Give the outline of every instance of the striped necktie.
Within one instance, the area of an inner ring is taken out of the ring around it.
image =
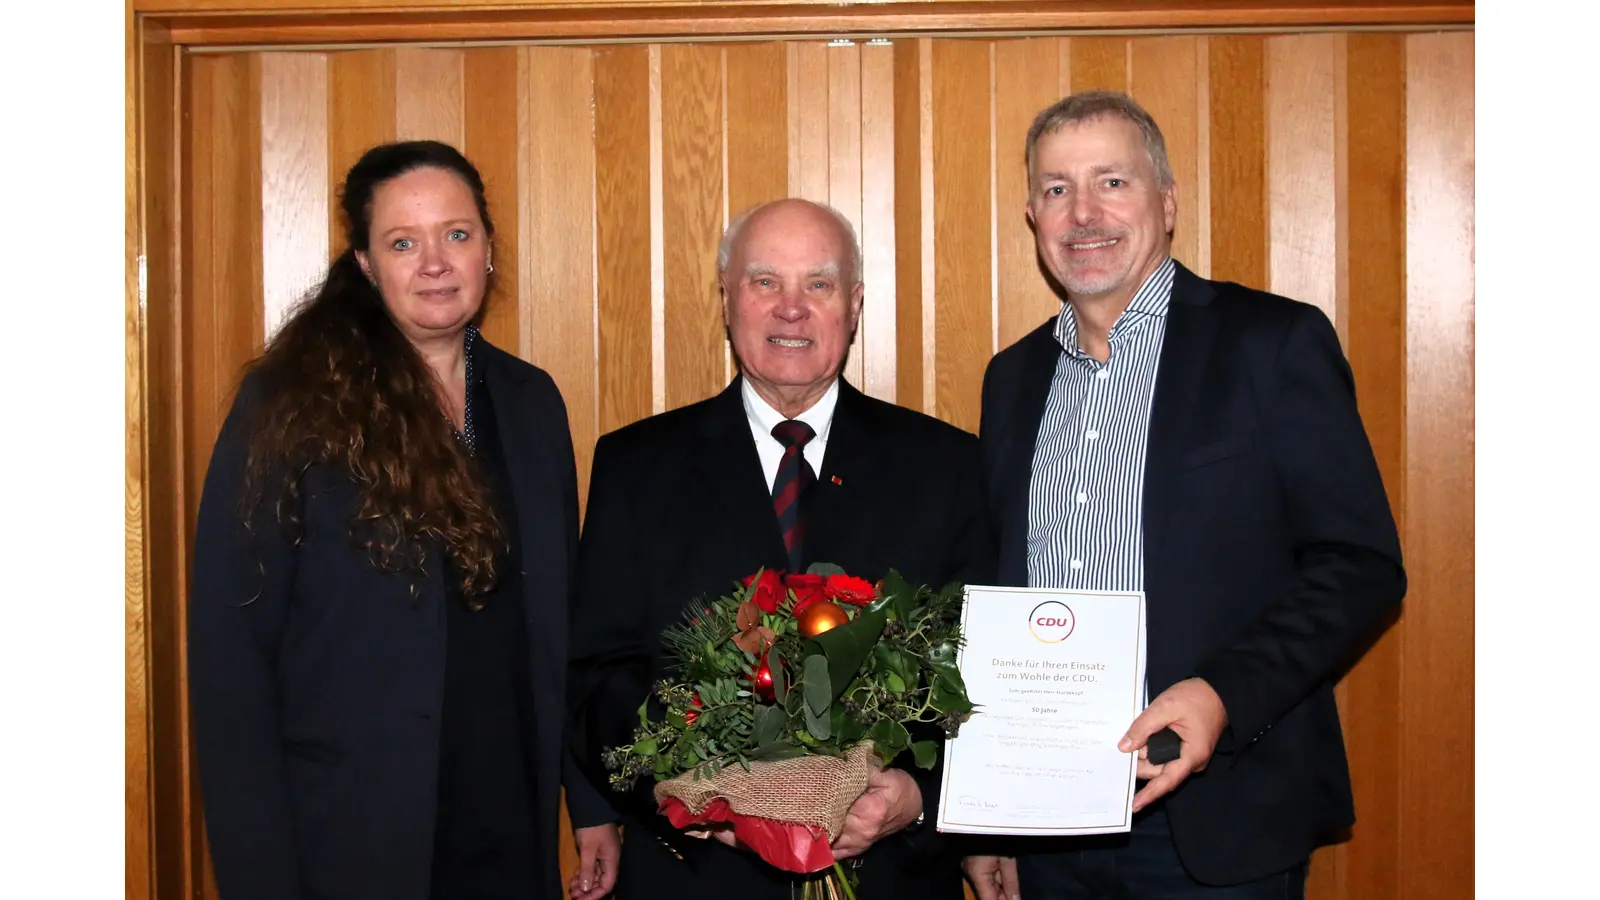
[[[815,474],[803,455],[803,448],[815,434],[810,426],[799,420],[785,420],[774,426],[771,433],[786,448],[780,461],[772,489],[773,505],[789,558],[791,571],[800,572],[801,550],[806,524],[800,513],[800,500],[805,490],[815,482]]]

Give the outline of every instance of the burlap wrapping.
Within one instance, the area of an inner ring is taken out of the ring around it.
[[[823,828],[832,842],[840,834],[849,808],[866,790],[869,774],[878,765],[871,740],[855,745],[842,759],[828,756],[807,756],[772,762],[751,762],[749,772],[737,764],[729,765],[715,775],[696,780],[692,772],[657,784],[653,790],[658,803],[669,796],[679,799],[691,814],[698,815],[715,799],[724,798],[734,813]]]

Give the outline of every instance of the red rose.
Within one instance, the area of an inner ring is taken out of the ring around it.
[[[786,595],[781,573],[771,570],[763,570],[759,576],[759,581],[748,597],[748,601],[753,603],[767,614],[775,614]],[[751,575],[744,579],[744,585],[748,588],[757,576]]]
[[[796,618],[807,608],[815,603],[825,601],[827,597],[825,590],[825,579],[822,575],[806,574],[788,575],[784,582],[788,589],[794,593],[796,602],[791,612]]]
[[[877,593],[873,585],[864,579],[846,575],[830,575],[825,578],[824,592],[829,599],[858,606],[871,603],[876,598]]]

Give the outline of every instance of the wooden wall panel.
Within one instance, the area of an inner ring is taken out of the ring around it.
[[[673,237],[666,247],[664,280],[665,298],[666,405],[669,409],[695,402],[720,390],[727,383],[720,296],[715,271],[714,249],[724,226],[721,123],[722,93],[720,54],[717,48],[698,45],[666,45],[661,51],[663,183],[673,186],[665,195],[662,232]]]
[[[522,283],[521,222],[520,161],[524,154],[519,122],[519,93],[507,87],[519,85],[519,48],[481,48],[465,54],[462,63],[463,96],[461,133],[464,146],[460,147],[480,172],[495,228],[492,287],[480,324],[484,336],[498,347],[526,358],[530,351],[522,342],[519,287]]]
[[[330,240],[328,149],[328,67],[325,55],[309,53],[263,53],[260,58],[261,78],[261,161],[263,301],[265,335],[273,335],[291,308],[322,280],[326,273]]]
[[[1198,271],[1201,208],[1197,202],[1201,148],[1200,120],[1205,115],[1197,75],[1203,39],[1190,36],[1133,39],[1130,43],[1130,93],[1150,114],[1161,128],[1175,182],[1177,213],[1173,237],[1172,256],[1187,266]]]
[[[521,157],[525,167],[519,182],[523,188],[520,308],[527,309],[523,345],[529,348],[529,359],[552,374],[565,399],[578,464],[580,496],[587,496],[588,469],[597,426],[595,267],[595,150],[593,136],[593,65],[587,48],[528,47],[519,96],[523,98],[528,150]]]
[[[653,367],[645,364],[658,344],[652,332],[652,284],[659,281],[652,269],[651,190],[641,188],[641,179],[649,180],[654,152],[651,139],[651,105],[648,91],[639,91],[639,85],[650,83],[650,53],[644,46],[603,48],[595,51],[595,123],[598,308],[598,429],[602,434],[646,416],[653,411]]]
[[[445,49],[397,48],[394,52],[395,82],[394,92],[395,138],[401,140],[437,140],[461,148],[464,141],[463,50]],[[495,85],[499,91],[506,91],[508,84]]]
[[[1070,39],[1070,92],[1081,92],[1093,90],[1106,90],[1125,91],[1129,89],[1128,79],[1130,39],[1120,37]]]
[[[897,293],[895,255],[896,246],[895,97],[894,49],[886,44],[868,44],[861,49],[861,209],[859,238],[862,245],[864,294],[862,319],[855,356],[861,360],[862,371],[856,384],[869,394],[893,403],[897,390]]]
[[[1336,306],[1347,353],[1356,376],[1358,404],[1387,489],[1403,530],[1407,515],[1404,500],[1405,393],[1394,387],[1404,383],[1406,222],[1404,208],[1405,137],[1404,37],[1396,35],[1337,36],[1334,49],[1336,215],[1330,217],[1336,229]],[[1313,862],[1326,869],[1313,880],[1314,900],[1399,896],[1402,759],[1394,744],[1404,681],[1401,625],[1386,632],[1344,680],[1338,691],[1348,753],[1360,766],[1353,787],[1359,820],[1350,842],[1321,851]]]
[[[894,205],[896,296],[896,403],[925,412],[931,410],[933,369],[930,348],[933,276],[932,185],[932,40],[922,39],[897,42],[894,47],[894,164],[896,189]]]
[[[1462,773],[1473,772],[1474,508],[1474,43],[1468,33],[1407,36],[1406,40],[1406,350],[1407,444],[1405,544],[1411,581],[1405,612],[1401,805],[1402,812],[1400,896],[1466,896],[1473,891],[1473,794]]]
[[[990,47],[986,42],[950,41],[933,44],[932,167],[935,179],[932,201],[934,211],[935,295],[934,333],[936,384],[932,407],[939,417],[972,431],[977,431],[983,368],[992,354],[992,308],[990,108],[992,95]]]
[[[728,213],[730,219],[757,204],[789,196],[789,85],[786,46],[779,43],[736,44],[726,47],[726,142]]]
[[[396,50],[338,51],[329,55],[328,170],[330,177],[330,250],[337,254],[345,245],[336,190],[346,173],[370,146],[396,139]]]
[[[182,213],[154,227],[182,231],[166,273],[152,271],[146,366],[154,377],[148,426],[174,448],[148,461],[171,515],[151,503],[148,519],[175,539],[149,549],[152,735],[169,749],[153,759],[154,834],[158,835],[158,893],[207,891],[181,680],[183,559],[200,477],[239,369],[343,241],[331,196],[349,164],[372,143],[397,137],[434,136],[459,144],[483,172],[497,227],[495,289],[483,326],[490,339],[549,370],[564,390],[583,480],[595,438],[620,426],[720,391],[731,373],[713,257],[727,218],[760,201],[792,193],[834,203],[859,229],[866,261],[867,307],[846,376],[869,392],[976,429],[982,372],[990,357],[1059,310],[1025,221],[1024,135],[1035,113],[1071,89],[1129,89],[1162,124],[1179,189],[1174,255],[1191,268],[1316,303],[1334,318],[1356,374],[1359,402],[1403,531],[1414,584],[1403,616],[1338,688],[1361,817],[1351,840],[1314,857],[1313,900],[1461,897],[1470,878],[1470,795],[1445,773],[1471,769],[1471,749],[1448,741],[1470,729],[1472,36],[1326,33],[603,45],[189,55],[182,77]],[[1444,740],[1447,766],[1408,747]],[[164,413],[157,387],[175,397]]]
[[[1041,38],[998,42],[995,51],[995,218],[998,309],[997,342],[999,349],[1010,345],[1060,310],[1061,300],[1044,276],[1033,232],[1024,215],[1030,191],[1025,152],[1027,133],[1038,113],[1063,97],[1061,82],[1070,76],[1070,64],[1063,66],[1065,39]]]
[[[1267,199],[1265,169],[1264,86],[1263,38],[1255,36],[1217,36],[1209,38],[1209,89],[1210,261],[1212,278],[1264,286],[1268,280],[1267,247]]]
[[[1341,37],[1328,34],[1268,38],[1265,52],[1266,148],[1269,290],[1319,306],[1335,323],[1341,319],[1335,303],[1336,284],[1335,257],[1327,251],[1335,245],[1335,56]]]
[[[170,607],[157,607],[151,654],[161,698],[156,721],[158,732],[181,738],[182,753],[159,755],[156,762],[158,829],[180,829],[186,840],[158,848],[158,870],[167,874],[159,890],[216,896],[207,879],[197,773],[191,763],[184,638],[189,541],[194,527],[200,493],[214,443],[238,383],[241,367],[259,351],[264,335],[262,225],[261,59],[249,56],[191,58],[184,72],[188,104],[185,118],[181,250],[180,355],[174,382],[163,387],[181,396],[182,418],[176,436],[184,528],[176,537],[180,555]]]

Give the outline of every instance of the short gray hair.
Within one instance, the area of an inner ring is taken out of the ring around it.
[[[1175,184],[1167,153],[1164,138],[1158,126],[1148,112],[1126,93],[1100,90],[1076,93],[1058,101],[1038,114],[1027,133],[1025,155],[1031,195],[1034,172],[1036,145],[1042,137],[1056,133],[1067,126],[1108,116],[1115,116],[1131,123],[1139,129],[1148,155],[1156,171],[1159,188],[1166,189]]]
[[[726,229],[718,245],[717,258],[717,273],[724,276],[731,262],[733,248],[744,226],[754,214],[776,203],[798,201],[825,212],[832,217],[846,237],[849,250],[847,282],[852,286],[863,283],[863,253],[853,225],[841,212],[829,205],[799,198],[784,198],[756,204],[735,216]]]

